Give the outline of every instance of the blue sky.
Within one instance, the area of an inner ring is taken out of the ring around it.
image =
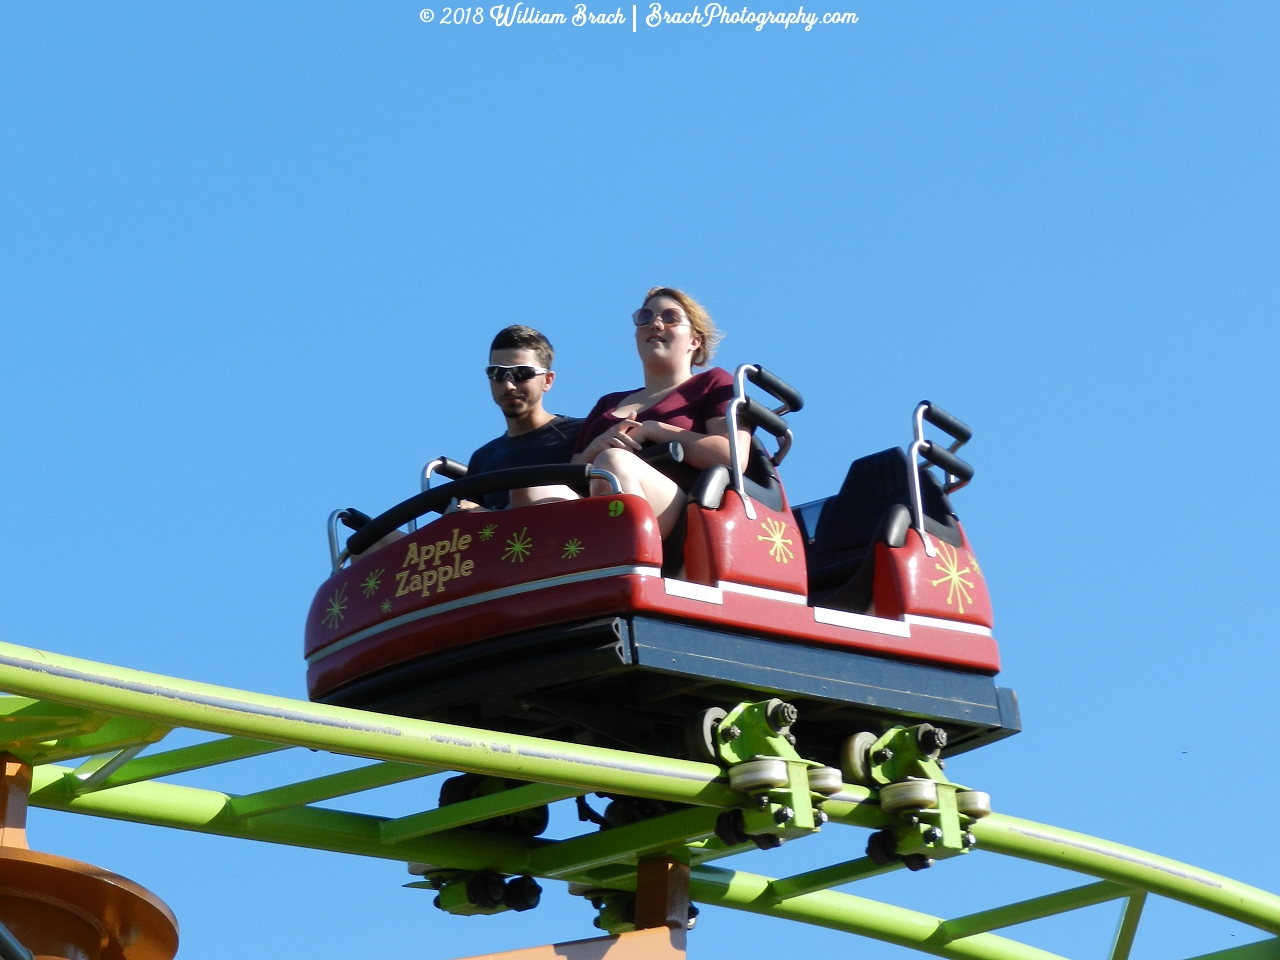
[[[0,19],[0,486],[8,509],[0,572],[0,639],[80,656],[281,695],[303,696],[302,620],[327,565],[323,520],[335,505],[378,511],[412,493],[420,464],[440,452],[461,458],[503,428],[479,372],[491,334],[512,321],[541,327],[559,349],[554,408],[581,415],[600,394],[639,383],[626,318],[650,284],[679,284],[701,299],[727,332],[718,363],[762,362],[797,384],[809,398],[783,478],[796,502],[834,492],[850,459],[907,440],[912,405],[927,396],[973,424],[976,479],[955,501],[991,582],[1007,684],[1020,692],[1025,732],[953,763],[949,774],[992,793],[997,809],[1121,841],[1280,891],[1280,871],[1266,853],[1276,663],[1272,417],[1276,363],[1279,13],[1270,3],[955,3],[873,0],[813,7],[858,12],[858,24],[822,27],[509,27],[424,24],[411,4],[11,5]],[[433,960],[590,934],[590,910],[553,884],[536,914],[469,920],[439,915],[396,866],[34,811],[32,845],[107,866],[150,886],[183,921],[182,957],[411,955]],[[855,892],[949,916],[1073,884],[1069,876],[977,854],[924,873],[869,880]],[[897,948],[710,909],[690,945],[700,960],[741,956],[757,947],[902,956]],[[1136,960],[1185,957],[1259,938],[1252,930],[1157,902],[1138,933]],[[1115,904],[1012,932],[1070,957],[1102,956],[1118,916]],[[861,833],[834,831],[742,864],[776,876],[859,853]],[[194,782],[246,790],[267,785],[273,762]],[[408,813],[428,792],[399,787],[370,808]],[[310,755],[281,761],[304,777],[335,762]]]

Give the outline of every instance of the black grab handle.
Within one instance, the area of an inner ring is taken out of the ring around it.
[[[468,476],[468,466],[448,457],[442,456],[438,458],[439,462],[435,469],[434,473],[444,477],[450,480],[461,480]]]
[[[347,540],[347,548],[352,555],[362,553],[395,529],[429,512],[442,512],[453,500],[476,499],[488,493],[527,487],[562,484],[583,489],[587,488],[592,465],[587,464],[547,464],[481,473],[447,483],[409,498],[368,522]]]
[[[919,450],[921,456],[942,469],[949,475],[956,477],[960,480],[966,482],[972,479],[974,472],[973,466],[958,457],[944,447],[930,441],[924,441]]]
[[[658,469],[662,467],[677,463],[683,463],[685,459],[684,447],[678,441],[670,441],[665,443],[654,443],[643,447],[636,455],[645,462]]]
[[[739,417],[760,427],[776,437],[781,438],[789,432],[789,426],[783,418],[752,398],[747,398],[739,409]]]
[[[923,415],[926,420],[962,443],[966,442],[972,437],[973,429],[944,410],[928,401],[923,401],[927,406]]]
[[[804,404],[803,398],[799,391],[762,367],[757,364],[755,370],[746,372],[747,378],[757,386],[785,404],[793,412],[801,410]]]

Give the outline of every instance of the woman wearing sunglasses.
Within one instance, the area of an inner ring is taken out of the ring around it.
[[[635,455],[642,447],[654,443],[680,442],[687,465],[700,469],[731,462],[725,412],[734,395],[733,378],[727,371],[714,367],[696,375],[691,368],[707,364],[721,336],[706,310],[686,293],[670,287],[655,287],[649,291],[642,307],[633,314],[636,347],[644,370],[644,387],[602,396],[584,422],[574,450],[573,463],[590,463],[617,476],[624,492],[644,496],[655,512],[663,538],[670,534],[683,514],[686,498],[679,484]],[[592,494],[608,493],[604,484],[594,480]],[[740,438],[744,450],[749,448],[750,434],[742,430]]]

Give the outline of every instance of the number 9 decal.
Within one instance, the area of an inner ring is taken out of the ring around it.
[[[624,501],[616,500],[609,503],[609,515],[612,517],[617,517],[622,515],[625,509]]]

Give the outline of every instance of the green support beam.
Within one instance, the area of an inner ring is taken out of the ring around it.
[[[245,819],[332,799],[392,784],[420,778],[442,772],[437,768],[390,762],[381,762],[334,774],[232,798],[228,804],[229,816]]]
[[[530,867],[539,876],[572,878],[577,874],[620,861],[632,862],[643,853],[660,853],[677,846],[683,851],[686,842],[712,836],[719,811],[706,808],[692,808],[608,830],[589,834],[543,847],[531,855]]]
[[[696,901],[803,922],[856,934],[956,960],[1063,960],[1057,955],[985,932],[950,943],[936,937],[943,920],[911,910],[828,890],[775,902],[768,892],[772,881],[767,878],[730,870],[703,866],[691,869],[690,894]]]
[[[863,857],[774,881],[769,886],[769,895],[776,903],[785,900],[901,869],[904,865],[900,862],[880,866],[868,857]]]
[[[1128,960],[1138,927],[1147,894],[1143,892],[1137,892],[1129,897],[1122,912],[1121,918],[1113,944],[1110,960]]]
[[[580,795],[580,790],[545,784],[529,784],[500,792],[385,822],[380,829],[383,842],[393,844],[529,809]]]
[[[157,779],[238,760],[283,751],[292,747],[288,744],[273,743],[232,736],[219,738],[202,743],[133,759],[109,777],[99,788],[106,789],[142,781]]]
[[[1278,960],[1280,956],[1280,939],[1272,938],[1255,942],[1224,950],[1198,956],[1191,960]]]
[[[1107,881],[1102,881],[946,921],[939,934],[950,941],[997,929],[1031,921],[1121,898],[1133,892],[1129,887]]]

